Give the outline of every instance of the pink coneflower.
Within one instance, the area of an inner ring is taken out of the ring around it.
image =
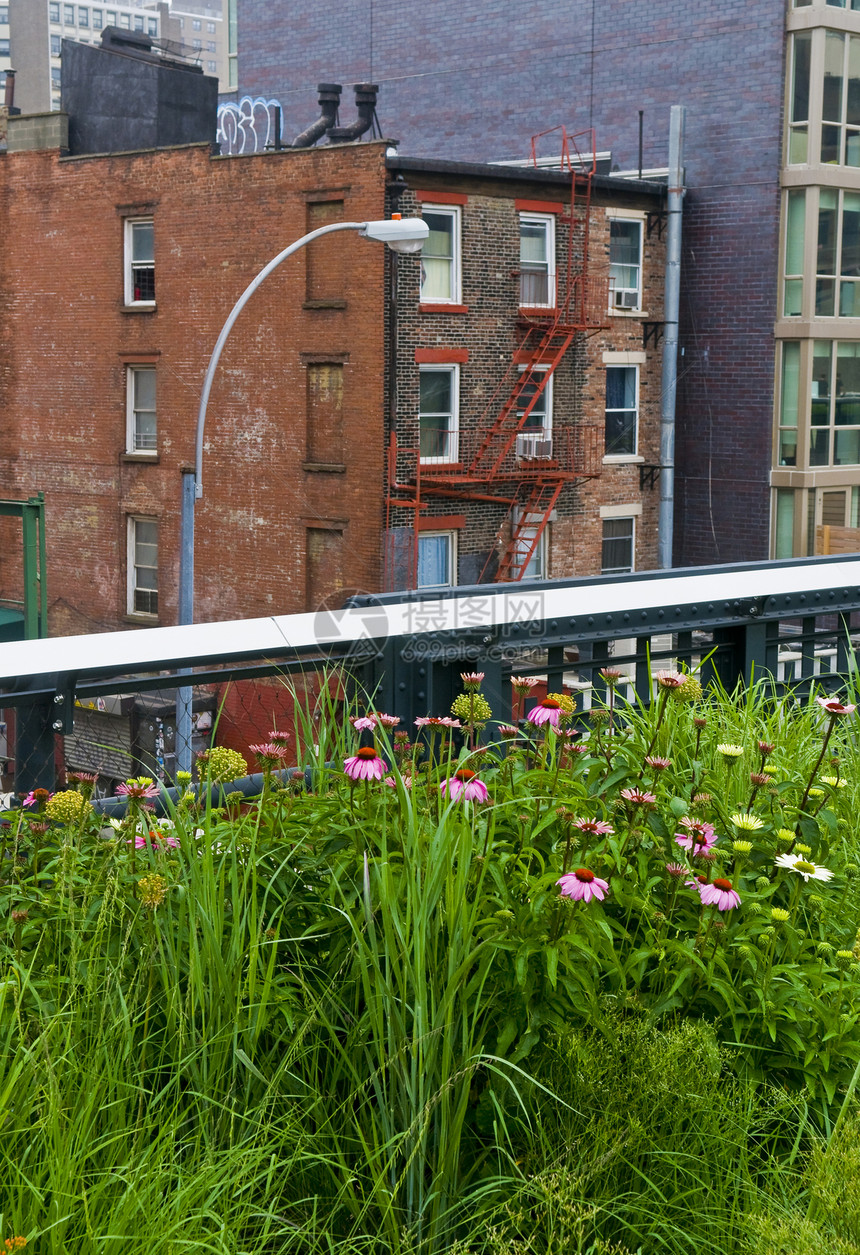
[[[351,721],[355,730],[360,731],[366,730],[370,731],[374,730],[377,724],[376,718],[369,716],[363,716],[361,717],[352,717]]]
[[[580,743],[572,744],[567,746],[567,751],[577,754],[588,754],[590,751],[588,744]]]
[[[671,759],[648,755],[644,758],[644,763],[656,771],[662,771],[666,770],[672,766],[672,761]]]
[[[560,703],[553,698],[546,697],[543,701],[531,709],[527,716],[528,721],[536,726],[548,724],[554,728],[558,727],[561,714],[562,713]]]
[[[375,712],[375,717],[378,723],[385,728],[390,729],[396,728],[401,721],[399,716],[394,716],[381,712]]]
[[[405,789],[410,790],[412,787],[412,775],[404,775],[400,778]],[[396,788],[397,783],[395,777],[390,775],[385,777],[383,783],[391,788]]]
[[[67,771],[67,781],[74,783],[95,785],[99,778],[97,773],[89,773],[81,771]]]
[[[733,909],[739,905],[741,900],[739,895],[733,888],[730,880],[718,878],[709,883],[702,885],[699,890],[702,905],[715,905],[720,912]]]
[[[832,715],[848,715],[854,712],[856,708],[854,704],[844,704],[840,702],[838,698],[817,697],[816,700],[822,708]]]
[[[657,800],[655,795],[651,793],[634,787],[621,790],[620,796],[633,805],[644,806],[650,806],[655,805]]]
[[[415,726],[421,728],[428,728],[432,730],[437,728],[452,729],[457,729],[461,727],[460,721],[449,717],[420,717],[415,719]]]
[[[286,731],[281,731],[274,729],[268,734],[268,743],[283,745],[287,744],[290,739],[290,733]]]
[[[528,694],[530,690],[538,684],[539,680],[535,677],[511,676],[511,683],[514,691],[520,695],[524,695]]]
[[[659,687],[666,689],[675,689],[683,686],[686,681],[686,676],[675,671],[667,670],[659,670],[656,674],[656,679]]]
[[[134,844],[137,849],[146,848],[150,846],[157,848],[161,846],[165,846],[171,848],[180,848],[180,843],[175,837],[164,834],[155,830],[150,830],[146,835],[138,833],[134,839]],[[131,844],[130,840],[127,844]]]
[[[459,770],[451,777],[442,782],[439,787],[442,794],[447,796],[453,801],[459,800],[468,801],[486,802],[489,797],[487,787],[477,776],[475,772],[465,768]]]
[[[290,755],[289,749],[283,744],[268,742],[249,746],[249,750],[255,755],[261,765],[270,768],[283,763]]]
[[[32,791],[22,800],[21,807],[28,807],[42,804],[54,795],[47,790],[41,789],[37,789]]]
[[[685,832],[676,832],[675,837],[676,843],[685,849],[695,852],[708,849],[717,842],[717,838],[713,825],[704,821],[691,816],[685,816],[679,822]]]
[[[600,669],[599,674],[602,679],[611,687],[615,686],[622,677],[624,673],[620,669],[611,667],[605,667]]]
[[[665,866],[666,871],[671,877],[680,878],[687,875],[688,869],[683,865],[676,863],[667,863]]]
[[[116,795],[139,799],[159,797],[160,788],[150,778],[141,777],[136,779],[131,779],[117,786]]]
[[[355,755],[344,760],[344,770],[349,778],[356,781],[361,780],[382,779],[388,769],[387,764],[378,754],[376,748],[368,746],[359,748]]]
[[[773,752],[775,748],[775,744],[766,742],[760,739],[757,744],[759,752],[766,757]]]
[[[509,740],[516,738],[519,734],[518,728],[510,725],[501,725],[498,730],[498,733],[501,739]]]
[[[561,895],[576,900],[590,901],[594,898],[602,902],[609,887],[607,882],[597,877],[589,868],[579,868],[562,876],[556,883],[560,887]]]
[[[461,673],[461,681],[466,689],[477,689],[483,681],[485,677],[485,673],[481,672],[474,672],[472,673]]]
[[[610,824],[604,821],[583,817],[573,821],[572,826],[586,834],[592,836],[610,835],[614,834],[614,830]]]

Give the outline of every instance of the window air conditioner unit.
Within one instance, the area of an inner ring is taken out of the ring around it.
[[[614,307],[625,309],[634,309],[638,307],[638,292],[634,290],[627,290],[622,289],[614,291]]]
[[[552,437],[539,437],[529,434],[521,434],[517,436],[516,449],[516,456],[521,459],[550,459],[552,455]]]

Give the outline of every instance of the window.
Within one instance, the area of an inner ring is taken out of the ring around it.
[[[636,310],[641,309],[642,229],[642,221],[635,219],[610,219],[610,308]]]
[[[128,521],[128,595],[127,608],[129,614],[156,616],[158,612],[158,525],[155,519],[130,517]]]
[[[89,28],[89,9],[82,7],[78,7],[78,26],[84,28]]]
[[[10,50],[10,40],[6,38],[0,38],[0,56],[9,56]]]
[[[137,32],[144,33],[144,19],[143,15],[134,15],[134,30]]]
[[[52,23],[60,23],[60,3],[49,3],[49,21]]]
[[[531,379],[523,385],[518,402],[517,416],[521,419],[529,403],[534,396],[534,404],[518,434],[516,444],[516,454],[520,459],[548,458],[552,457],[552,394],[553,380],[551,374],[545,381],[542,391],[535,396],[547,368],[533,368]],[[521,371],[525,371],[526,367],[520,367]]]
[[[419,444],[421,460],[429,462],[456,462],[458,457],[458,366],[421,366],[419,377]]]
[[[94,8],[92,11],[92,26],[94,30],[102,30],[104,22],[103,10]]]
[[[208,20],[207,25],[207,32],[210,34],[215,34],[216,30],[216,26],[214,22]]]
[[[797,466],[798,420],[798,408],[800,373],[800,343],[796,341],[785,341],[782,345],[782,364],[780,397],[779,446],[778,457],[780,466]]]
[[[130,15],[122,13],[119,16],[119,23],[120,27],[126,29],[130,29]]]
[[[860,465],[860,342],[815,341],[813,345],[811,398],[810,467]]]
[[[157,19],[148,18],[147,21],[147,32],[150,37],[155,38],[158,34],[158,24]]]
[[[152,306],[155,302],[154,254],[153,219],[129,219],[125,224],[125,305],[144,304]]]
[[[421,255],[421,272],[420,301],[427,303],[460,303],[460,208],[444,208],[423,206],[422,216],[429,229],[429,235],[422,248]]]
[[[520,282],[519,305],[531,307],[555,307],[556,302],[555,281],[555,220],[553,215],[520,214]]]
[[[207,63],[207,72],[211,75],[217,74],[217,65],[215,61],[209,60]]]
[[[860,37],[851,37],[837,32],[827,31],[825,41],[822,104],[821,163],[843,164],[854,167],[860,166]]]
[[[802,164],[807,162],[810,102],[811,32],[797,32],[792,38],[792,47],[788,157],[790,164]]]
[[[416,588],[446,587],[456,583],[455,572],[455,543],[456,533],[449,531],[430,532],[426,531],[418,534],[418,568],[416,578]]]
[[[854,10],[860,10],[860,0],[826,0],[826,4],[831,7]],[[812,2],[810,0],[795,0],[795,7],[802,7]]]
[[[206,47],[208,52],[216,52],[216,43],[213,41],[207,41]]]
[[[9,20],[8,11],[8,5],[0,5],[0,24],[8,24]]]
[[[202,49],[202,43],[200,39],[193,39],[192,44],[193,49],[198,51]]]
[[[602,532],[602,550],[601,573],[606,574],[628,573],[634,571],[635,533],[635,517],[604,518]]]
[[[607,366],[606,372],[605,441],[605,455],[611,457],[636,455],[637,449],[638,405],[638,366]]]
[[[822,316],[860,317],[860,193],[821,188],[819,194],[818,240],[816,274],[815,315]]]
[[[75,26],[75,9],[74,5],[66,4],[63,9],[63,20],[65,26]]]
[[[154,454],[157,450],[156,391],[156,372],[153,366],[128,366],[127,371],[127,437],[126,448],[128,453],[139,453]]]
[[[201,21],[198,19],[192,19],[192,31],[201,31]]]
[[[51,78],[53,86],[59,87],[61,83],[61,69],[58,67],[51,67]]]
[[[181,16],[177,19],[178,21],[180,30],[184,30],[184,20]]]
[[[52,57],[59,57],[61,54],[61,37],[58,35],[50,35],[50,48]]]
[[[116,11],[106,10],[106,21],[108,26],[115,26],[118,24],[117,13]]]
[[[784,316],[793,316],[802,314],[805,228],[806,193],[804,189],[794,189],[787,193],[785,217],[785,245],[783,311]]]

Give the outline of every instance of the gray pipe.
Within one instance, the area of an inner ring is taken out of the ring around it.
[[[305,148],[313,146],[327,131],[336,125],[342,85],[334,83],[319,83],[318,88],[318,100],[322,115],[295,138],[292,143],[291,148]]]
[[[684,189],[683,151],[685,112],[684,106],[672,106],[670,117],[668,192],[668,218],[664,308],[664,329],[661,392],[660,471],[660,494],[658,532],[658,568],[671,569],[673,561],[675,420],[677,373],[682,220]]]

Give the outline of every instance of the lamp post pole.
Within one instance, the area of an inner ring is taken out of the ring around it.
[[[428,225],[420,218],[403,219],[397,214],[390,219],[362,222],[343,222],[331,223],[306,234],[283,250],[260,271],[237,300],[223,326],[209,360],[197,415],[194,470],[183,467],[180,526],[180,557],[178,603],[178,620],[180,625],[194,623],[194,578],[195,504],[203,495],[202,469],[205,425],[209,397],[215,373],[223,348],[238,317],[252,296],[270,274],[288,258],[319,237],[339,231],[355,231],[364,236],[385,243],[397,253],[419,252],[429,233]],[[176,708],[176,766],[178,770],[190,771],[192,762],[192,693],[190,685],[178,689]]]

